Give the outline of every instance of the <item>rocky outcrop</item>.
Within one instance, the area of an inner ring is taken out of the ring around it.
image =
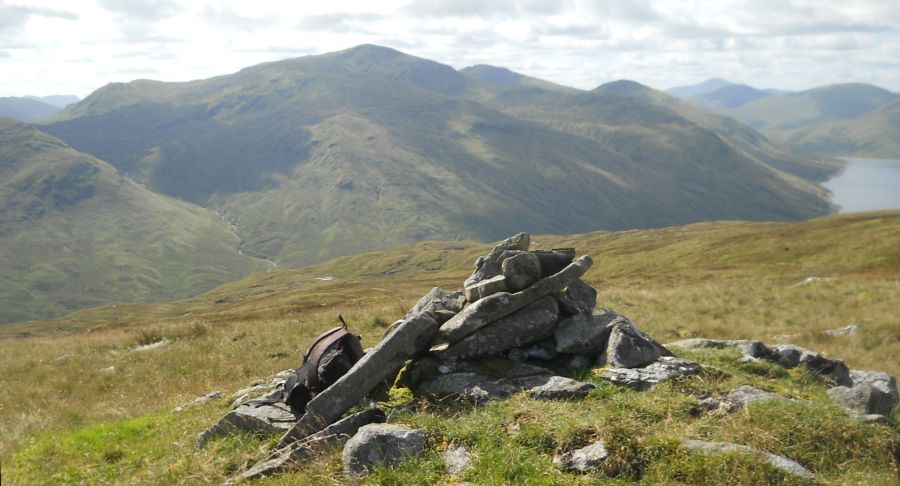
[[[698,364],[684,359],[670,356],[660,357],[658,361],[642,368],[608,368],[603,370],[601,376],[612,383],[638,390],[646,390],[661,382],[698,374],[702,370]]]
[[[213,438],[225,436],[234,431],[240,431],[261,436],[266,436],[274,433],[286,431],[293,427],[297,419],[288,406],[282,403],[260,404],[249,402],[239,406],[220,419],[217,423],[197,436],[197,445],[202,448]]]
[[[698,452],[720,454],[745,454],[761,458],[773,466],[787,473],[801,478],[811,480],[815,478],[814,474],[800,464],[788,458],[758,450],[747,446],[736,444],[695,440],[686,440],[682,442],[682,446],[685,450]]]

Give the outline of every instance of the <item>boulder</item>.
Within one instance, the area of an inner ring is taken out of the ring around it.
[[[498,243],[489,254],[481,257],[476,262],[476,270],[464,283],[464,287],[467,288],[483,280],[502,274],[501,261],[501,257],[505,251],[512,250],[527,251],[530,245],[530,236],[526,233],[520,233]]]
[[[406,319],[367,353],[346,373],[307,404],[306,412],[291,430],[282,437],[278,447],[282,447],[290,443],[319,431],[339,418],[373,389],[380,384],[393,379],[407,360],[426,351],[429,343],[439,326],[427,307],[421,313]]]
[[[584,398],[596,386],[590,383],[578,381],[567,377],[542,375],[524,378],[520,379],[515,382],[516,386],[525,390],[526,394],[531,398],[545,400],[579,400]]]
[[[211,439],[228,435],[236,431],[240,431],[260,436],[265,436],[286,431],[292,427],[297,419],[288,406],[279,402],[272,404],[258,405],[254,402],[248,402],[229,412],[214,425],[198,435],[197,440],[198,447],[203,448]]]
[[[507,316],[543,297],[564,288],[576,279],[580,278],[592,265],[592,259],[588,256],[583,256],[556,274],[541,280],[526,289],[512,294],[501,292],[482,299],[467,307],[453,318],[441,325],[433,344],[451,344],[458,341],[479,329],[497,320]]]
[[[295,467],[316,454],[329,448],[345,444],[349,438],[356,434],[360,427],[370,424],[384,422],[385,416],[383,411],[376,409],[370,409],[349,416],[334,423],[323,430],[275,451],[266,459],[259,462],[248,470],[241,474],[240,479],[249,480],[271,475]]]
[[[748,385],[743,385],[730,391],[724,400],[727,411],[731,412],[739,410],[754,402],[764,400],[795,401],[774,393],[764,391]]]
[[[860,383],[852,387],[840,386],[830,388],[827,392],[829,398],[835,403],[851,413],[858,415],[868,415],[873,414],[886,416],[890,415],[895,403],[889,393],[884,392],[879,388],[868,383]]]
[[[435,353],[440,359],[460,359],[498,354],[513,348],[548,337],[553,333],[558,316],[558,305],[552,297],[546,296],[518,311],[483,327],[446,348]]]
[[[528,252],[521,252],[503,259],[501,266],[502,275],[504,276],[509,290],[514,291],[525,289],[541,279],[541,269],[539,259],[535,254]]]
[[[826,358],[817,353],[809,352],[801,354],[800,361],[812,374],[818,378],[829,381],[841,386],[852,386],[853,383],[851,378],[849,369],[843,361],[839,360]]]
[[[805,353],[810,353],[810,351],[800,347],[792,345],[778,345],[771,348],[771,359],[778,364],[786,368],[792,368],[799,365],[801,356]]]
[[[662,356],[673,356],[670,352],[641,331],[627,318],[619,314],[609,322],[610,332],[606,352],[608,362],[613,366],[619,368],[633,368],[644,367],[655,362]]]
[[[898,395],[898,390],[895,377],[885,372],[857,370],[850,370],[850,376],[854,386],[865,383],[873,386],[890,396],[892,407],[896,406],[900,400],[900,395]]]
[[[625,318],[613,312],[607,312],[599,315],[577,314],[561,320],[553,333],[556,344],[556,353],[576,353],[594,355],[601,353],[607,346],[612,323]]]
[[[501,292],[508,292],[509,290],[506,281],[506,277],[502,275],[496,275],[498,276],[483,280],[470,286],[465,288],[465,297],[467,302],[472,303],[477,301],[485,297]]]
[[[802,478],[812,480],[815,476],[810,471],[798,463],[788,458],[758,450],[747,446],[729,443],[694,440],[684,440],[681,445],[685,450],[708,453],[729,454],[745,454],[761,458],[773,466],[785,472]]]
[[[448,474],[453,475],[460,475],[464,473],[472,467],[472,454],[462,445],[456,445],[456,446],[441,453],[440,455],[444,462]]]
[[[424,451],[426,439],[424,431],[393,424],[371,424],[361,427],[353,437],[344,445],[342,456],[344,471],[348,476],[366,476],[374,467],[394,465],[405,459],[421,455]]]
[[[696,363],[672,356],[663,356],[656,362],[643,368],[610,368],[602,371],[601,377],[615,384],[629,387],[638,390],[645,390],[660,382],[698,374],[702,368]]]
[[[609,454],[604,442],[598,441],[588,446],[555,456],[552,463],[559,468],[566,471],[582,474],[595,472],[599,470],[602,464],[607,458]]]
[[[542,278],[555,274],[567,266],[574,260],[576,252],[574,248],[561,248],[549,250],[534,250],[533,253],[537,256],[541,266],[542,272]]]
[[[560,305],[561,311],[571,314],[591,314],[596,306],[597,295],[597,291],[579,279],[573,282],[560,292],[554,295]]]

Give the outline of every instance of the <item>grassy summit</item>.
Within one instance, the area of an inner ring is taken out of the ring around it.
[[[78,312],[52,321],[10,325],[2,328],[8,338],[25,331],[46,336],[0,341],[0,384],[6,392],[0,402],[0,432],[5,479],[21,482],[158,482],[220,483],[258,456],[257,447],[268,442],[243,436],[216,442],[204,452],[193,448],[194,436],[228,409],[224,399],[179,415],[168,410],[215,389],[228,394],[298,363],[303,347],[343,312],[368,347],[378,340],[384,328],[434,285],[458,289],[474,261],[489,246],[463,242],[427,242],[392,250],[336,259],[315,266],[254,275],[195,298],[166,304],[105,307]],[[438,482],[445,476],[436,453],[459,441],[479,456],[466,480],[485,483],[578,483],[592,479],[563,475],[549,464],[555,450],[577,447],[599,437],[615,445],[604,473],[620,483],[729,484],[794,481],[757,460],[734,456],[718,457],[684,453],[675,446],[679,437],[735,442],[790,457],[812,470],[827,484],[890,484],[898,475],[895,449],[900,440],[896,425],[862,425],[845,415],[825,399],[825,387],[803,372],[762,364],[739,364],[733,352],[682,353],[711,370],[702,377],[637,393],[611,386],[588,374],[581,376],[600,385],[583,403],[539,402],[520,396],[482,408],[433,404],[402,420],[428,430],[429,454],[396,470],[377,471],[371,482],[401,484]],[[535,247],[573,246],[596,260],[585,280],[599,290],[598,304],[628,315],[646,332],[663,343],[687,337],[754,338],[771,343],[792,342],[846,361],[851,368],[900,372],[896,319],[900,270],[900,211],[826,217],[802,223],[706,223],[661,229],[534,237]],[[809,401],[796,404],[760,404],[728,417],[698,417],[691,411],[703,393],[724,392],[744,383]],[[276,484],[318,484],[342,481],[338,451],[332,451],[300,471],[267,481]],[[861,326],[857,334],[829,337],[820,332],[852,323]],[[134,352],[136,345],[165,342],[156,349]],[[46,390],[54,390],[55,399],[48,402]]]

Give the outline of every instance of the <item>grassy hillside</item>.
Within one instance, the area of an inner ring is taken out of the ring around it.
[[[0,117],[9,118],[21,122],[32,123],[50,117],[59,111],[59,107],[44,102],[40,100],[18,97],[0,97]]]
[[[258,456],[257,447],[269,442],[244,436],[217,442],[203,452],[193,448],[194,435],[227,410],[226,399],[178,415],[167,411],[213,389],[228,394],[297,363],[304,345],[342,313],[370,347],[387,326],[435,284],[454,290],[471,271],[474,258],[488,249],[489,244],[428,242],[393,250],[337,259],[311,267],[258,274],[191,299],[165,304],[106,307],[81,311],[56,320],[0,327],[5,336],[26,332],[45,336],[0,340],[0,433],[4,478],[27,484],[40,481],[85,482],[220,483]],[[897,304],[900,299],[900,211],[827,217],[803,223],[707,223],[661,229],[534,238],[537,247],[573,246],[594,257],[595,264],[585,279],[599,290],[598,304],[628,315],[649,334],[663,342],[690,337],[755,338],[771,343],[792,342],[845,360],[850,367],[900,373]],[[452,441],[461,441],[481,456],[468,480],[502,483],[551,482],[578,484],[580,480],[554,472],[550,462],[554,448],[596,436],[617,442],[615,467],[607,471],[623,482],[743,484],[786,480],[765,466],[747,459],[689,456],[674,452],[674,439],[683,436],[734,441],[789,456],[814,470],[826,484],[888,484],[896,478],[897,464],[890,451],[900,440],[896,426],[862,426],[827,404],[823,386],[802,373],[780,371],[777,367],[736,364],[736,353],[706,352],[684,354],[722,372],[640,394],[602,384],[584,403],[546,403],[519,397],[482,408],[431,406],[403,421],[428,429],[431,454],[407,467],[377,473],[371,482],[401,484],[438,482],[443,474],[435,455]],[[695,418],[690,411],[702,393],[723,392],[745,382],[807,400],[813,404],[761,406],[726,418]],[[341,483],[339,451],[333,451],[301,471],[267,481],[276,484]],[[831,337],[819,332],[853,323],[861,327],[857,334]],[[158,349],[134,353],[134,346],[166,340]],[[506,432],[511,424],[520,424],[522,433],[514,436]],[[802,284],[811,275],[823,280]]]
[[[791,130],[777,136],[783,142],[812,153],[892,159],[900,159],[900,99],[888,105],[859,117],[847,120]]]
[[[766,134],[773,134],[800,127],[820,124],[853,118],[869,113],[898,99],[898,95],[878,87],[859,83],[830,85],[805,91],[768,97],[731,109],[723,110],[724,113]]]
[[[10,121],[0,121],[0,322],[52,317],[79,308],[115,303],[160,301],[189,295],[266,267],[253,260],[236,254],[236,242],[225,224],[207,210],[150,192],[123,176],[105,162],[73,150],[60,141],[33,128]]]
[[[751,154],[749,136],[743,148],[723,135],[668,111],[552,85],[481,67],[459,72],[441,64],[377,46],[362,46],[344,51],[253,66],[231,75],[186,83],[164,83],[145,80],[106,86],[58,115],[45,129],[79,149],[116,165],[153,190],[219,209],[239,229],[247,252],[293,266],[428,239],[493,240],[520,229],[550,233],[663,226],[713,219],[797,220],[828,212],[822,189],[771,168],[791,165],[793,156],[758,147],[767,157]],[[491,101],[501,95],[516,100],[562,100],[549,124]],[[567,114],[585,100],[585,106],[570,119]],[[611,127],[601,137],[597,125]],[[505,83],[498,93],[494,80]]]

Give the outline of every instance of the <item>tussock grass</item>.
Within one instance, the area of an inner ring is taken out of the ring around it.
[[[214,441],[202,452],[193,447],[195,435],[229,410],[226,398],[176,415],[169,411],[215,389],[227,394],[299,364],[304,347],[320,332],[336,325],[339,311],[369,347],[379,341],[385,325],[398,318],[434,284],[458,289],[484,245],[426,243],[389,252],[348,257],[305,269],[257,275],[188,300],[157,305],[108,307],[82,311],[56,320],[1,327],[0,352],[0,453],[5,481],[15,484],[67,483],[180,484],[220,483],[258,458],[273,441],[241,436]],[[898,431],[895,425],[861,425],[828,403],[825,386],[800,369],[788,370],[766,363],[738,363],[736,351],[677,351],[705,365],[701,375],[639,393],[608,384],[586,369],[576,375],[599,385],[583,402],[538,402],[522,396],[476,408],[462,404],[419,402],[419,413],[401,416],[401,422],[427,430],[428,454],[399,468],[379,470],[363,484],[428,484],[466,480],[479,484],[745,484],[795,481],[756,459],[733,455],[708,456],[680,451],[676,442],[683,437],[733,442],[784,455],[813,470],[823,482],[834,484],[890,484],[897,481]],[[796,225],[721,223],[660,230],[534,238],[540,247],[573,246],[594,256],[595,265],[585,279],[599,289],[599,304],[624,313],[661,342],[689,337],[756,338],[774,344],[777,335],[793,335],[786,340],[846,361],[851,368],[883,370],[900,375],[900,336],[897,319],[900,296],[900,212],[826,218]],[[695,404],[706,395],[719,396],[744,383],[804,401],[760,405],[723,417],[698,417]],[[558,472],[551,463],[554,454],[579,447],[599,438],[607,441],[611,454],[602,476],[578,477]],[[345,484],[337,449],[293,473],[261,481],[265,484]],[[475,468],[460,478],[445,478],[437,455],[454,443],[463,443],[476,455]],[[830,338],[820,331],[858,323],[859,333]],[[797,285],[812,274],[830,279]],[[162,342],[158,347],[136,352],[138,346]],[[395,390],[395,403],[409,398]],[[13,338],[26,330],[35,337]]]

